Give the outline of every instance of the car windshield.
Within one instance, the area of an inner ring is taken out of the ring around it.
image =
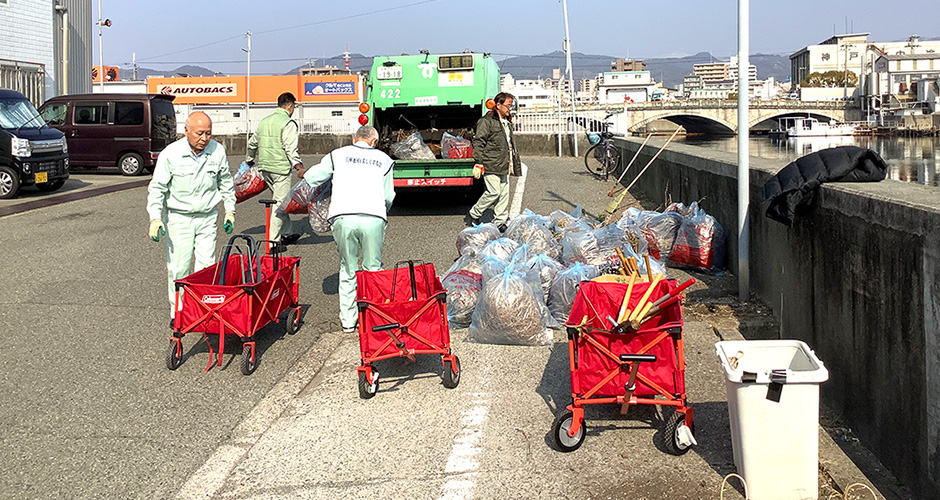
[[[0,99],[0,128],[13,129],[26,125],[33,127],[38,127],[42,126],[44,122],[39,116],[38,112],[32,104],[27,99]]]

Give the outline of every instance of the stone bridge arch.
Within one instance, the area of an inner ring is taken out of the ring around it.
[[[707,112],[685,112],[669,112],[649,114],[639,121],[630,125],[627,130],[631,133],[636,133],[644,131],[647,125],[656,120],[666,120],[682,126],[689,133],[732,134],[736,132],[736,125]]]
[[[786,111],[778,110],[769,110],[761,109],[759,113],[754,117],[750,117],[748,125],[750,130],[766,121],[771,120],[778,122],[782,119],[807,118],[814,118],[821,121],[840,121],[844,120],[845,113],[832,110],[814,110],[802,111],[790,110]]]

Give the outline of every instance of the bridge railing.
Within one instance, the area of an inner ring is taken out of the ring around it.
[[[559,133],[563,134],[593,132],[601,132],[604,118],[610,113],[604,109],[599,110],[579,111],[575,114],[579,123],[585,123],[586,127],[573,123],[570,113],[544,112],[538,112],[518,113],[513,119],[516,133]]]

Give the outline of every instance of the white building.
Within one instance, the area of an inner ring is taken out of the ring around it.
[[[643,102],[650,101],[652,93],[658,86],[652,80],[650,71],[626,71],[622,72],[607,72],[597,75],[597,90],[598,102],[605,104],[622,104],[626,102]]]
[[[855,74],[859,81],[859,87],[850,87],[846,93],[850,97],[861,87],[861,94],[869,96],[876,95],[881,91],[888,92],[889,87],[899,88],[900,80],[896,81],[897,86],[887,84],[887,69],[878,77],[873,74],[878,71],[875,65],[877,59],[886,56],[918,55],[923,57],[910,59],[911,63],[901,64],[911,70],[900,70],[900,72],[929,71],[930,54],[940,53],[940,41],[921,41],[917,35],[910,36],[907,41],[895,42],[871,42],[867,40],[868,32],[833,36],[819,44],[807,46],[791,55],[791,80],[794,87],[804,80],[809,74],[830,71],[838,71]],[[920,61],[917,70],[913,70],[914,60]],[[899,75],[899,70],[892,68],[892,72]],[[896,68],[898,59],[894,63]]]
[[[24,93],[37,105],[52,96],[64,93],[86,93],[91,91],[91,0],[0,0],[0,88],[13,89]]]
[[[501,91],[508,92],[515,96],[517,109],[531,108],[535,107],[544,108],[553,108],[557,106],[558,92],[558,84],[547,79],[538,79],[534,80],[522,79],[517,80],[512,78],[511,74],[506,74],[501,77]]]

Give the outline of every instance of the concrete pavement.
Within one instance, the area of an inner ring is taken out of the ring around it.
[[[145,188],[135,188],[0,218],[0,250],[7,263],[0,278],[0,318],[8,333],[0,357],[7,370],[0,393],[0,420],[7,432],[0,437],[0,498],[325,498],[370,496],[391,498],[715,498],[722,477],[733,470],[723,382],[713,347],[717,334],[703,322],[686,322],[687,391],[696,413],[697,448],[680,458],[666,454],[658,440],[659,415],[644,407],[622,419],[615,408],[592,408],[588,413],[588,436],[582,449],[568,455],[551,450],[547,437],[555,410],[568,403],[567,351],[560,335],[552,346],[530,348],[467,343],[461,330],[452,335],[464,371],[459,388],[449,391],[440,385],[439,358],[430,356],[411,366],[394,359],[381,366],[380,393],[370,401],[359,400],[355,379],[358,349],[355,337],[338,333],[336,295],[338,260],[331,236],[306,234],[290,251],[303,257],[301,284],[304,324],[297,336],[285,337],[281,325],[272,325],[259,337],[261,358],[257,373],[247,378],[238,373],[236,352],[226,354],[226,367],[202,373],[209,354],[198,338],[184,338],[184,365],[170,373],[161,363],[168,339],[162,247],[146,239]],[[391,216],[383,261],[387,266],[409,258],[424,258],[443,272],[457,254],[453,244],[471,200],[445,195],[400,196]],[[522,206],[544,214],[583,202],[588,211],[602,211],[608,186],[588,178],[579,159],[545,158],[525,159],[530,167]],[[261,234],[262,209],[254,202],[239,204],[236,231]],[[840,446],[821,447],[821,463],[845,463]],[[847,465],[842,481],[864,480],[864,475]],[[709,285],[702,284],[691,294],[709,295]]]

